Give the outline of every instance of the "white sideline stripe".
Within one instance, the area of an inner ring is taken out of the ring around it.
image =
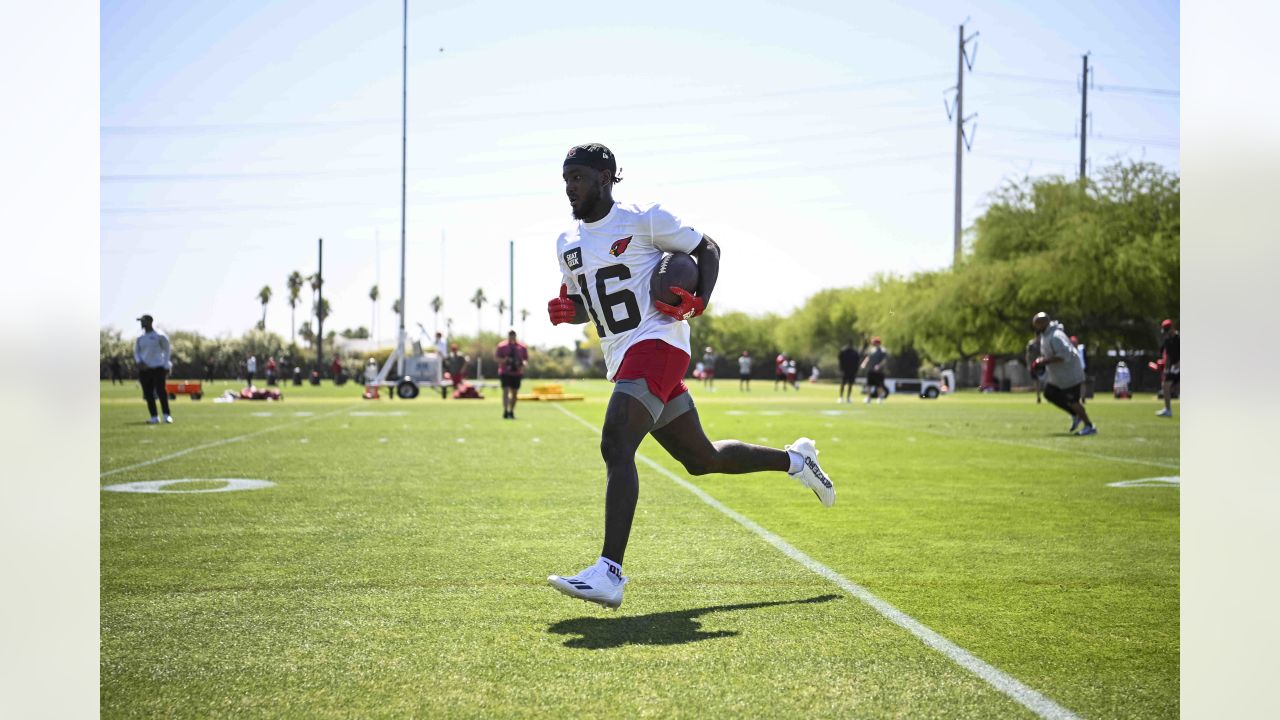
[[[109,470],[100,473],[100,479],[119,473],[167,461],[194,452],[236,442],[297,424],[327,417],[348,410],[350,406],[346,406],[332,412],[316,416],[310,416],[258,431],[197,446],[139,463]]]
[[[637,453],[636,458],[696,496],[705,503],[729,517],[814,573],[825,578],[871,607],[884,617],[913,635],[930,647],[940,652],[957,664],[976,675],[992,687],[1043,718],[1055,720],[1081,720],[1077,715],[962,648],[862,587],[815,560],[774,534],[748,518],[729,508],[702,490],[646,457]],[[601,431],[587,421],[556,404],[557,409],[595,432]]]
[[[1180,469],[1181,465],[1149,460],[1140,460],[1061,448],[996,438],[968,436],[936,430],[898,425],[889,423],[852,418],[854,421],[869,425],[900,430],[916,432],[923,432],[943,437],[973,441],[988,442],[1024,448],[1042,450],[1067,454],[1084,456],[1103,460],[1176,469]]]

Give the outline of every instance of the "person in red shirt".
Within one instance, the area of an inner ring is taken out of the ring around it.
[[[495,351],[495,358],[498,363],[500,382],[503,394],[503,419],[515,419],[514,412],[525,366],[528,360],[528,352],[527,347],[517,341],[516,333],[513,329],[509,331],[507,341],[499,344]]]
[[[784,392],[787,388],[787,358],[784,353],[780,353],[775,360],[775,384],[774,389],[777,390],[779,382],[783,383]]]

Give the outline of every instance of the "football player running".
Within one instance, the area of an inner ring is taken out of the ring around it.
[[[600,448],[607,469],[606,510],[603,548],[597,562],[574,576],[549,575],[548,582],[562,593],[612,609],[620,607],[627,578],[621,570],[638,497],[638,478],[634,455],[645,436],[650,435],[693,476],[711,473],[737,474],[767,471],[786,472],[814,493],[826,508],[836,501],[832,481],[819,466],[813,440],[802,437],[782,450],[730,440],[710,441],[704,432],[694,403],[682,379],[690,362],[690,331],[687,321],[703,313],[718,278],[720,248],[711,238],[687,226],[662,206],[617,203],[612,196],[613,185],[619,182],[615,155],[606,146],[593,143],[570,148],[561,171],[575,223],[556,243],[562,279],[559,295],[547,303],[551,324],[594,322],[599,336],[609,379],[615,383],[605,416]],[[697,259],[700,277],[694,294],[672,286],[681,303],[676,307],[650,298],[650,277],[665,252],[685,252]]]

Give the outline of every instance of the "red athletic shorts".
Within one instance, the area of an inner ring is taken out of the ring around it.
[[[650,392],[664,404],[689,390],[682,380],[690,363],[690,355],[667,343],[657,339],[651,339],[638,342],[627,350],[621,365],[613,380],[644,379]]]

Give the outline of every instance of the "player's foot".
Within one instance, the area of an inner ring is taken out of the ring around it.
[[[146,420],[147,424],[158,424],[160,421],[158,417],[157,416],[153,416]]]
[[[813,491],[825,507],[831,507],[835,501],[835,491],[831,480],[822,470],[818,464],[817,459],[818,453],[813,440],[804,437],[797,439],[793,444],[785,446],[785,450],[795,452],[801,456],[803,463],[800,471],[791,476]]]
[[[1172,413],[1170,409],[1166,408],[1155,413],[1156,416],[1161,417],[1172,417]]]
[[[1093,435],[1097,434],[1098,431],[1095,425],[1088,424],[1078,432],[1077,436],[1086,436]]]
[[[1071,426],[1069,430],[1070,433],[1075,433],[1079,427],[1082,421],[1081,417],[1077,415],[1072,415],[1072,422]]]
[[[867,404],[871,404],[873,398],[869,395],[865,398],[864,403]]]
[[[171,415],[166,414],[164,417],[164,422],[167,424],[172,424],[174,421]]]
[[[565,595],[597,604],[609,609],[618,609],[622,603],[624,587],[630,578],[623,576],[619,579],[601,568],[601,564],[596,564],[571,577],[563,577],[556,575],[548,576],[547,581],[554,588]]]

